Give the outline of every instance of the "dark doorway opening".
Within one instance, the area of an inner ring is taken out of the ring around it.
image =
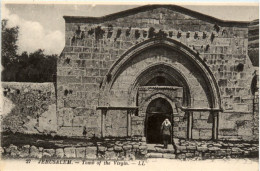
[[[154,100],[148,105],[146,116],[146,135],[147,143],[157,144],[162,143],[161,125],[166,118],[170,120],[171,124],[173,125],[172,121],[173,121],[172,115],[172,111],[173,111],[170,103],[166,100],[162,98],[158,98]],[[172,138],[170,138],[169,141],[170,143]]]

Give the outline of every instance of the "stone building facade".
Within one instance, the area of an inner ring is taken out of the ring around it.
[[[57,63],[57,112],[58,134],[69,136],[82,136],[85,128],[88,137],[146,137],[147,143],[156,143],[159,133],[160,125],[165,118],[169,118],[172,123],[173,137],[178,138],[207,140],[212,139],[228,140],[235,139],[250,141],[258,139],[258,123],[254,118],[258,118],[258,97],[257,88],[252,88],[252,82],[258,72],[258,66],[254,66],[248,55],[248,22],[224,21],[177,6],[171,5],[148,5],[98,18],[64,16],[66,27],[65,37],[66,43]]]

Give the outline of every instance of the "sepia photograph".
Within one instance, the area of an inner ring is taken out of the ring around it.
[[[150,2],[120,3],[94,3],[66,1],[49,2],[37,1],[13,2],[3,1],[1,5],[1,93],[0,102],[1,122],[0,171],[15,170],[102,170],[129,170],[133,168],[137,170],[243,170],[258,170],[259,156],[259,2],[243,3],[206,3],[170,2],[154,3]]]

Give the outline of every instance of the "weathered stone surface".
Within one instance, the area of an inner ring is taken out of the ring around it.
[[[165,153],[167,154],[163,154],[163,158],[170,159],[175,159],[176,155],[175,157],[175,154],[169,154]]]
[[[8,152],[9,154],[9,155],[13,157],[17,157],[20,153],[20,152],[17,147],[18,146],[16,146],[12,144],[6,149],[7,154]]]
[[[205,152],[209,149],[206,147],[197,147],[197,150],[201,152]]]
[[[234,147],[233,149],[232,147],[232,152],[241,152],[244,151],[239,148],[235,147]]]
[[[146,150],[140,150],[140,154],[145,155],[149,152]]]
[[[55,150],[53,149],[44,149],[43,152],[43,157],[53,157],[55,153]]]
[[[179,145],[179,139],[177,138],[173,138],[173,141],[174,145]]]
[[[5,153],[5,148],[1,147],[0,148],[0,153],[1,155]]]
[[[5,152],[10,154],[11,152],[12,151],[17,150],[17,146],[16,146],[12,144],[10,144],[9,147],[7,147],[5,151],[7,151]]]
[[[146,137],[142,137],[142,141],[141,139],[142,142],[146,142]]]
[[[19,157],[28,157],[29,155],[30,149],[30,145],[26,145],[22,146],[22,147],[20,151]]]
[[[180,151],[180,152],[184,152],[188,149],[187,148],[186,146],[176,146],[176,149]]]
[[[128,151],[126,150],[131,150],[132,148],[132,146],[130,145],[124,145],[123,148],[123,150]]]
[[[114,150],[119,152],[120,151],[124,150],[122,148],[122,146],[120,146],[116,145],[115,147],[114,145]]]
[[[192,153],[185,153],[187,158],[195,157],[193,156],[196,154]]]
[[[187,148],[186,146],[187,150],[196,150],[196,146],[187,146]]]
[[[131,153],[126,153],[125,160],[135,160],[136,159],[135,154],[136,153],[129,152]]]
[[[149,158],[163,158],[163,154],[161,153],[148,153],[147,156]]]
[[[117,153],[113,151],[106,151],[105,156],[106,159],[115,160],[117,159]]]
[[[147,145],[142,145],[138,147],[140,150],[147,150],[148,146],[147,148]]]
[[[218,150],[220,151],[216,151],[216,155],[219,156],[223,157],[226,156],[227,153],[226,150]]]
[[[102,146],[98,146],[98,151],[101,152],[105,152],[107,148],[108,147]]]
[[[64,148],[64,156],[67,158],[75,158],[76,156],[76,152],[74,147],[67,147],[69,148]]]
[[[186,155],[184,154],[178,154],[175,156],[179,159],[185,159],[186,157]]]
[[[64,150],[61,148],[57,149],[56,148],[55,155],[58,159],[59,158],[63,158],[64,156]]]
[[[138,144],[134,144],[133,147],[133,149],[139,149],[139,145]]]
[[[12,132],[29,133],[46,133],[48,134],[57,132],[57,123],[55,91],[53,83],[36,83],[14,82],[2,82],[2,86],[5,93],[6,91],[6,96],[3,96],[3,102],[4,102],[2,114],[4,116],[2,123],[2,130],[12,130]],[[37,113],[38,118],[35,117],[35,113]]]
[[[209,147],[208,150],[211,151],[216,151],[221,149],[218,147]]]
[[[38,148],[34,146],[31,146],[30,149],[30,155],[28,156],[35,158],[41,158],[42,156],[42,152],[40,152]]]
[[[86,158],[89,159],[96,159],[97,157],[97,147],[86,147]]]
[[[79,158],[85,158],[86,156],[86,148],[84,147],[78,147],[80,148],[76,148],[76,157]]]

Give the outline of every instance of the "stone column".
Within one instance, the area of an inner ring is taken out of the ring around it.
[[[106,109],[102,109],[101,112],[101,136],[102,138],[105,137],[105,119],[107,111]]]
[[[187,136],[189,136],[186,138],[191,139],[192,139],[192,129],[193,117],[193,113],[192,112],[188,112],[188,131],[186,132],[188,132]]]
[[[127,110],[127,136],[132,136],[132,129],[131,116],[134,115],[135,111],[136,110],[132,110],[131,109]]]
[[[213,124],[212,135],[213,137],[212,138],[213,140],[217,140],[218,138],[218,127],[219,123],[218,125],[219,119],[219,113],[217,112],[211,112],[211,113],[213,116]]]

